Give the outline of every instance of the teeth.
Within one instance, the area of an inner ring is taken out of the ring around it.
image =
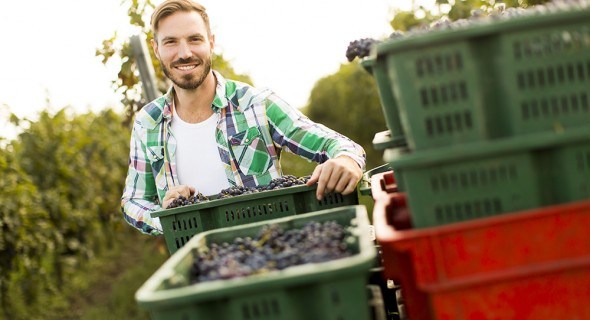
[[[190,70],[196,68],[196,66],[195,65],[192,65],[188,66],[178,66],[177,68],[184,71]]]

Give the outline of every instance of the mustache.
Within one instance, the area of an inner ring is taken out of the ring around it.
[[[171,63],[171,67],[174,67],[178,65],[194,63],[201,64],[204,62],[202,60],[196,57],[191,57],[193,58],[189,58],[183,59],[185,58],[180,58],[177,60]]]

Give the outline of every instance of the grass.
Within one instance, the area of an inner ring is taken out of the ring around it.
[[[92,320],[115,319],[138,320],[150,320],[149,315],[146,311],[139,309],[134,297],[136,291],[164,262],[169,256],[163,239],[140,234],[132,229],[123,229],[118,245],[102,257],[98,258],[87,266],[79,277],[83,277],[84,281],[72,279],[72,283],[84,283],[78,291],[71,291],[68,301],[66,310],[55,310],[48,319],[71,319]]]

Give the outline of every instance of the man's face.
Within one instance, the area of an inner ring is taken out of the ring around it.
[[[159,21],[159,26],[156,37],[157,41],[152,40],[152,44],[154,51],[162,66],[164,74],[177,86],[186,90],[193,90],[199,87],[210,72],[211,68],[211,56],[214,45],[214,38],[209,36],[207,30],[206,26],[201,16],[196,12],[177,12]]]

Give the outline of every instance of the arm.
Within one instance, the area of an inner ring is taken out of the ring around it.
[[[130,153],[128,173],[126,178],[125,185],[121,201],[121,206],[124,218],[131,225],[139,230],[143,233],[153,235],[161,235],[162,229],[159,218],[151,218],[150,213],[161,209],[160,205],[156,203],[157,192],[151,166],[146,153],[145,144],[141,139],[140,133],[142,129],[140,124],[136,121],[134,124],[130,142]]]
[[[267,99],[266,111],[273,140],[276,146],[321,164],[317,167],[309,181],[309,185],[318,182],[317,198],[321,200],[325,192],[337,191],[346,194],[353,192],[362,175],[363,170],[365,166],[366,156],[362,147],[348,138],[320,124],[314,122],[276,96],[271,94]]]

